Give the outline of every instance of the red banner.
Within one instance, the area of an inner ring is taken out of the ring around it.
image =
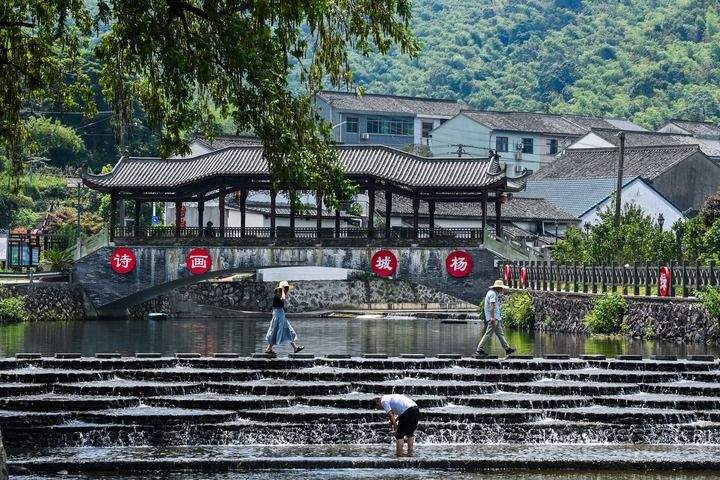
[[[398,264],[397,258],[393,252],[389,250],[380,250],[375,252],[371,259],[371,267],[373,272],[377,275],[383,277],[387,277],[391,276],[396,272]]]
[[[446,258],[446,269],[449,275],[457,278],[461,278],[469,275],[473,268],[473,263],[472,258],[469,253],[459,250],[450,253]]]
[[[512,281],[512,269],[510,265],[509,264],[505,264],[503,270],[503,275],[504,283],[509,286],[511,279]]]
[[[528,272],[527,267],[524,266],[520,268],[519,278],[520,284],[520,285],[525,286],[529,285],[528,284]]]
[[[188,254],[186,258],[186,266],[188,271],[194,275],[201,275],[207,273],[212,268],[212,259],[208,250],[204,248],[193,248]]]
[[[136,256],[132,250],[124,247],[119,247],[112,251],[110,258],[110,265],[113,271],[119,274],[127,274],[133,271],[136,266]]]
[[[666,266],[662,266],[659,268],[658,281],[658,295],[662,297],[666,297],[670,295],[670,288],[672,277],[670,269]]]

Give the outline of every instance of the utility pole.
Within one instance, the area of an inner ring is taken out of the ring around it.
[[[455,153],[457,154],[458,158],[461,158],[463,154],[467,154],[468,152],[465,151],[464,148],[467,145],[461,144],[452,144],[449,146],[453,147],[457,147],[457,151]]]
[[[616,190],[615,199],[615,208],[614,225],[616,228],[620,226],[621,208],[622,197],[623,177],[623,169],[625,150],[625,132],[621,131],[617,135],[619,139],[619,159]]]

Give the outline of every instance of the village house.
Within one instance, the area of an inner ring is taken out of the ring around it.
[[[657,130],[657,132],[690,135],[697,140],[703,152],[711,158],[718,159],[720,150],[720,126],[707,122],[701,122],[673,119]]]
[[[694,216],[708,197],[720,188],[720,166],[703,153],[698,145],[674,145],[668,146],[630,147],[625,150],[623,174],[626,179],[639,178],[687,217]],[[568,149],[551,164],[544,167],[530,177],[529,183],[540,180],[589,180],[588,184],[602,182],[617,176],[619,156],[618,148],[584,148]],[[650,212],[660,210],[659,206],[641,205]],[[641,196],[646,199],[658,198],[647,192]],[[549,188],[544,198],[550,198]],[[642,188],[640,183],[636,183],[635,188]]]
[[[463,155],[468,156],[487,156],[491,150],[500,155],[500,163],[508,166],[508,175],[520,176],[525,170],[536,171],[553,162],[558,154],[594,128],[608,128],[643,131],[642,127],[621,119],[602,118],[573,115],[560,115],[526,112],[501,112],[464,110],[432,131],[430,146],[433,156]]]
[[[617,177],[612,177],[602,178],[568,179],[549,179],[527,180],[525,190],[519,194],[524,197],[542,199],[553,204],[576,217],[583,228],[600,223],[600,213],[614,205]],[[640,207],[664,230],[669,231],[676,222],[685,218],[682,211],[653,187],[650,183],[639,176],[624,178],[622,193],[622,207],[632,204]]]
[[[335,140],[342,143],[357,144],[361,143],[385,145],[403,149],[409,146],[427,145],[432,130],[459,113],[462,108],[468,108],[464,103],[452,100],[365,93],[361,96],[348,92],[324,91],[317,94],[314,100],[319,117],[332,125],[332,132]]]

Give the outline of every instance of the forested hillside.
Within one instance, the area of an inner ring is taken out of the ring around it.
[[[414,0],[413,28],[424,47],[417,59],[409,59],[398,54],[355,59],[356,81],[369,91],[462,99],[475,107],[483,109],[548,111],[627,117],[647,127],[656,127],[669,118],[676,117],[698,120],[720,120],[720,0]]]

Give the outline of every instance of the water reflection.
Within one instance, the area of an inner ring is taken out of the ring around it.
[[[196,352],[206,355],[222,352],[235,352],[246,356],[264,348],[264,337],[269,321],[268,317],[246,318],[210,318],[190,317],[163,321],[99,320],[95,321],[41,322],[0,326],[0,356],[10,356],[17,352],[39,352],[49,354],[57,352],[79,352],[90,355],[100,352],[118,352],[126,354],[137,352],[157,352],[169,354],[180,352]],[[482,323],[449,324],[433,319],[379,319],[306,318],[292,320],[302,343],[308,346],[308,351],[318,354],[338,353],[356,355],[364,353],[386,353],[392,355],[407,353],[422,353],[428,355],[443,353],[472,354],[482,331]],[[542,355],[552,353],[617,355],[621,354],[664,355],[718,354],[718,347],[700,344],[679,344],[657,341],[644,341],[619,338],[598,338],[572,334],[553,334],[508,330],[508,341],[522,354]],[[493,340],[492,353],[502,354],[497,342]],[[277,349],[281,352],[290,351],[288,347]]]

